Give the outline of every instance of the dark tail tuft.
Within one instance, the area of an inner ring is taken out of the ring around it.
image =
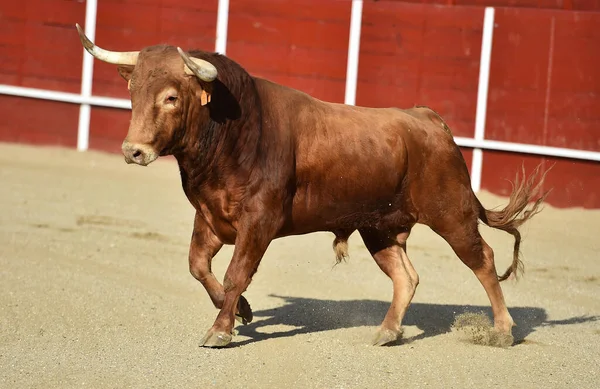
[[[349,237],[353,232],[355,230],[337,230],[333,231],[335,235],[335,239],[333,243],[333,247],[336,258],[336,264],[340,263],[348,258],[348,241]]]
[[[542,210],[541,205],[551,191],[546,191],[536,198],[541,189],[547,173],[552,167],[544,172],[540,178],[540,164],[527,179],[523,165],[521,174],[517,173],[516,178],[513,184],[513,189],[506,207],[498,211],[488,210],[481,206],[480,209],[480,219],[486,224],[491,227],[505,231],[513,236],[515,240],[512,263],[505,273],[498,277],[499,281],[504,281],[513,273],[516,277],[525,270],[520,257],[520,253],[521,235],[518,229],[521,225],[530,219]]]

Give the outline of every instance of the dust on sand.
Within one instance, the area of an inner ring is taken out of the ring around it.
[[[404,340],[394,347],[370,347],[371,338],[387,311],[392,294],[391,283],[373,262],[357,234],[349,238],[349,259],[336,267],[331,245],[333,235],[325,232],[273,241],[245,297],[254,308],[254,322],[239,327],[231,348],[217,351],[196,346],[218,314],[200,284],[192,278],[186,266],[194,212],[185,199],[173,159],[161,159],[146,168],[126,165],[119,155],[0,144],[0,388],[134,387],[353,388],[492,387],[515,388],[597,387],[599,370],[600,260],[600,212],[578,209],[558,210],[549,206],[522,229],[525,275],[518,280],[501,283],[515,324],[513,347],[487,347],[464,342],[461,331],[451,331],[456,320],[461,324],[461,314],[485,312],[471,328],[490,328],[480,320],[492,316],[484,289],[443,240],[423,226],[415,227],[408,244],[408,253],[422,280],[404,321]],[[511,263],[512,236],[482,226],[482,234],[494,250],[499,273]],[[212,270],[222,279],[233,249],[226,246],[215,259]],[[502,206],[507,200],[484,192],[478,196],[486,207]]]
[[[511,335],[499,332],[494,329],[492,322],[488,316],[483,312],[468,312],[457,315],[452,327],[458,331],[467,335],[466,339],[477,345],[485,345],[499,347],[508,347],[514,344],[514,337]]]

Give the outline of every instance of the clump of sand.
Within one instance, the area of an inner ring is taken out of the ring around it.
[[[512,345],[514,341],[513,335],[502,333],[495,330],[489,317],[484,312],[470,312],[457,315],[453,324],[452,328],[465,335],[466,339],[472,343],[479,345],[484,345],[498,347],[508,347]]]

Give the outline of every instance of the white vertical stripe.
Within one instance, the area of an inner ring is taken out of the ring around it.
[[[484,140],[485,136],[485,127],[487,110],[489,79],[494,21],[494,8],[490,7],[486,7],[484,17],[480,67],[477,102],[474,140],[479,141]],[[478,192],[481,186],[482,164],[482,150],[476,147],[473,151],[471,174],[471,182],[473,191]]]
[[[229,12],[229,0],[218,0],[218,9],[217,20],[216,33],[215,52],[222,54],[226,54],[227,39],[227,35]]]
[[[354,105],[356,101],[357,80],[361,31],[363,0],[353,0],[352,2],[350,26],[348,52],[345,97],[345,104]]]
[[[89,145],[89,133],[91,109],[90,104],[82,104],[80,108],[77,139],[77,150],[82,151],[87,150]],[[94,58],[82,47],[83,55],[82,77],[81,84],[81,94],[85,99],[91,96],[93,76],[93,62]],[[97,0],[86,0],[86,13],[84,31],[87,36],[92,42],[95,41],[96,20],[97,12]]]

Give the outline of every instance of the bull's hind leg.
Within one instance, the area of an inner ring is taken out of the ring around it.
[[[492,248],[484,241],[478,230],[477,217],[474,216],[466,219],[456,216],[456,218],[449,217],[444,220],[443,227],[432,228],[448,242],[457,255],[474,273],[484,288],[490,301],[494,317],[494,327],[496,331],[505,336],[496,338],[498,344],[512,343],[512,329],[514,322],[508,311],[498,279],[494,262],[494,256]]]
[[[406,253],[406,241],[409,235],[409,230],[403,232],[398,235],[371,229],[359,229],[360,233],[366,246],[380,268],[393,281],[393,298],[389,309],[381,325],[376,334],[373,344],[378,346],[393,342],[399,339],[402,334],[402,320],[414,295],[417,286],[419,282],[419,278]]]

